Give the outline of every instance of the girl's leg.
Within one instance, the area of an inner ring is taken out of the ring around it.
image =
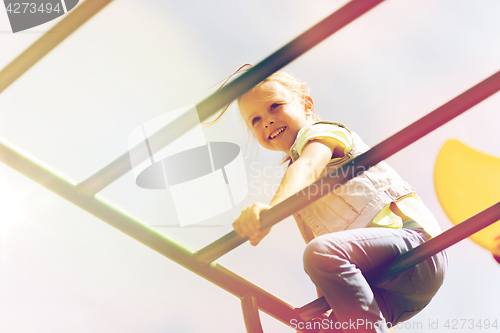
[[[388,332],[388,326],[395,325],[400,319],[407,320],[428,304],[443,281],[445,268],[444,255],[439,254],[392,278],[373,289],[369,286],[362,273],[374,269],[382,263],[425,242],[428,236],[422,231],[403,229],[375,228],[363,228],[350,230],[319,236],[308,244],[304,253],[304,268],[316,285],[322,292],[333,310],[328,328],[324,328],[321,332],[334,332],[336,326],[346,332]]]

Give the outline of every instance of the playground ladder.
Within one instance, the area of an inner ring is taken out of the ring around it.
[[[104,188],[131,170],[129,151],[81,183],[75,183],[36,160],[12,144],[0,138],[0,160],[16,170],[156,251],[240,298],[247,331],[254,333],[263,332],[259,316],[259,309],[286,324],[290,323],[292,319],[307,321],[324,312],[330,308],[323,296],[299,308],[295,308],[213,261],[246,241],[233,231],[199,251],[194,252],[165,235],[154,230],[103,199],[95,196]],[[244,74],[196,105],[200,120],[204,120],[263,80],[384,0],[353,0],[268,57]],[[500,90],[500,71],[493,75],[382,142],[342,167],[365,170],[394,154]],[[383,264],[378,270],[366,273],[368,281],[374,286],[465,238],[500,219],[500,202],[414,249],[401,255],[394,260]],[[0,72],[0,93],[61,42],[112,0],[86,0],[68,14],[61,21],[23,52]],[[262,230],[267,229],[320,197],[325,191],[309,191],[308,197],[301,191],[262,214]],[[162,128],[148,139],[156,145],[164,147],[191,128],[181,116],[177,121]],[[337,172],[335,177],[326,176],[310,186],[334,188],[355,176],[347,172]],[[136,147],[130,151],[144,160],[150,157]]]

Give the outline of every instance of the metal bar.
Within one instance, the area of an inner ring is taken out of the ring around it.
[[[394,154],[467,110],[478,103],[500,90],[500,71],[493,75],[405,128],[385,140],[324,177],[315,182],[301,191],[283,201],[261,215],[262,230],[265,230],[330,192],[338,186]],[[203,263],[208,263],[213,261],[245,242],[247,239],[241,238],[234,230],[197,252],[195,256]]]
[[[165,236],[156,232],[131,216],[101,199],[93,197],[96,193],[130,170],[128,154],[122,156],[92,177],[78,185],[30,158],[16,147],[0,139],[0,160],[64,198],[172,260],[240,298],[251,292],[259,301],[259,308],[270,315],[286,324],[297,317],[293,307],[217,264],[205,265],[196,260],[191,251]],[[202,121],[265,78],[317,44],[327,37],[384,0],[354,0],[260,63],[238,81],[225,86],[223,90],[196,105]],[[87,0],[43,36],[0,72],[0,93],[4,90],[39,60],[87,20],[111,1]],[[181,117],[177,122],[166,127],[151,137],[150,141],[159,142],[165,146],[189,129]],[[57,30],[65,32],[57,35]]]
[[[353,0],[308,30],[239,77],[225,86],[221,89],[196,105],[199,117],[202,122],[217,111],[250,89],[255,85],[273,73],[289,63],[328,37],[384,0]],[[88,196],[92,196],[131,170],[129,154],[125,153],[79,185],[79,191]],[[164,147],[193,127],[186,117],[181,116],[178,120],[165,126],[149,138],[149,142],[159,147]],[[145,161],[149,156],[138,147],[132,149],[130,153]]]
[[[426,259],[427,258],[436,254],[492,224],[500,220],[500,201],[494,205],[490,207],[461,223],[451,228],[414,249],[399,256],[393,261],[382,265],[375,270],[366,274],[366,279],[373,285],[377,285]]]
[[[54,173],[50,169],[24,153],[18,148],[0,138],[0,161],[28,177],[76,205],[161,254],[204,278],[236,296],[240,298],[247,294],[253,294],[258,300],[260,309],[277,319],[288,325],[291,319],[296,318],[295,308],[218,264],[206,265],[196,261],[191,250],[162,234],[154,230],[125,212],[102,199],[84,196],[77,191],[74,182]]]
[[[494,223],[500,220],[500,202],[440,234],[415,248],[376,268],[376,269],[363,275],[371,286],[375,286],[432,256]],[[330,307],[325,298],[321,297],[297,310],[302,320],[308,320],[328,311]]]
[[[4,68],[0,72],[0,94],[60,43],[113,0],[86,0],[69,13],[58,23],[49,30]]]
[[[246,294],[241,300],[243,315],[247,333],[263,333],[263,331],[258,310],[256,298],[250,294]]]

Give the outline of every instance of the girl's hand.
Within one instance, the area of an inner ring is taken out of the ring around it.
[[[255,246],[271,231],[269,229],[265,231],[261,232],[260,228],[261,228],[260,214],[265,211],[269,210],[272,206],[260,203],[256,203],[249,206],[243,210],[239,218],[233,223],[233,227],[235,231],[242,238],[249,237],[251,245]]]

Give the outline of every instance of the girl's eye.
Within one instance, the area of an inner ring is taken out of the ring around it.
[[[255,125],[261,118],[260,117],[256,117],[252,119],[252,125]]]
[[[273,103],[271,106],[271,110],[274,110],[275,109],[279,106],[281,105],[277,103]]]

